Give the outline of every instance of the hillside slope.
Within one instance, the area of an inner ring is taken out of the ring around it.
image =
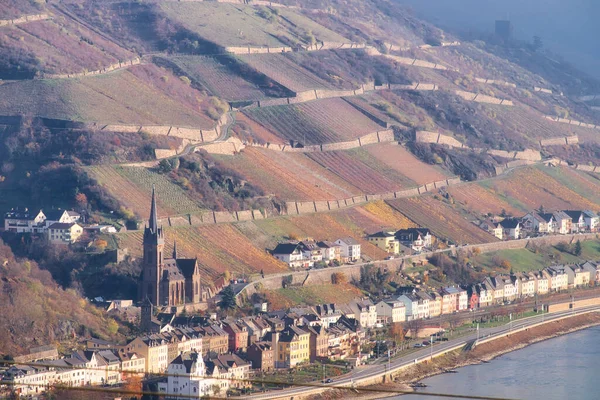
[[[82,335],[92,335],[109,339],[118,339],[117,333],[118,325],[114,320],[103,317],[101,311],[90,305],[74,291],[59,288],[48,272],[40,270],[36,263],[26,260],[16,260],[10,248],[0,240],[0,302],[2,309],[0,316],[0,354],[23,354],[31,347],[72,340]]]

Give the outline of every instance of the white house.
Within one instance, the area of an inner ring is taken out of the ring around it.
[[[571,226],[572,220],[569,215],[562,211],[558,211],[553,214],[555,222],[555,228],[554,232],[561,234],[569,234],[571,231]]]
[[[553,214],[549,213],[527,213],[522,219],[523,229],[530,232],[548,233],[552,233],[554,228],[554,219]]]
[[[550,267],[543,270],[548,278],[548,282],[549,290],[556,292],[568,289],[569,285],[569,277],[567,273],[564,268],[558,267]]]
[[[341,246],[335,243],[327,241],[321,241],[316,244],[321,248],[323,260],[326,261],[331,261],[335,260],[340,261],[341,253]]]
[[[278,244],[274,250],[272,251],[272,255],[277,259],[286,263],[293,268],[308,268],[313,266],[314,262],[309,259],[305,258],[300,243],[291,242],[289,243],[282,243]]]
[[[365,299],[367,300],[352,301],[349,306],[362,327],[369,328],[374,327],[377,322],[377,308],[370,299]]]
[[[503,230],[503,238],[508,239],[519,239],[521,235],[521,224],[519,220],[515,218],[506,218],[499,223]]]
[[[201,353],[194,352],[187,354],[182,354],[175,358],[169,365],[167,371],[168,375],[166,381],[158,382],[158,389],[160,393],[164,395],[166,399],[177,399],[183,396],[186,398],[200,399],[204,396],[210,396],[214,394],[216,387],[219,387],[218,391],[225,393],[229,386],[229,382],[206,377],[206,368]]]
[[[592,211],[584,211],[584,219],[585,225],[587,230],[591,232],[597,232],[598,228],[600,224],[600,218],[597,214]]]
[[[535,285],[534,294],[544,294],[548,293],[549,289],[549,283],[548,276],[541,271],[536,271],[529,274],[530,278],[535,280]]]
[[[80,218],[80,214],[76,212],[68,210],[63,210],[60,209],[56,210],[50,210],[45,212],[45,222],[47,228],[54,223],[63,223],[67,224],[79,222]]]
[[[498,286],[499,281],[503,288],[504,300],[509,300],[511,301],[517,298],[517,285],[513,281],[510,276],[506,275],[499,275],[494,278]]]
[[[302,251],[303,259],[311,261],[312,263],[319,262],[323,261],[323,252],[321,248],[315,242],[311,241],[303,241],[299,243],[301,251]]]
[[[410,293],[401,295],[397,298],[398,301],[403,303],[405,307],[405,315],[407,320],[419,319],[418,315],[419,311],[418,309],[419,305],[419,298],[414,294]]]
[[[583,211],[571,210],[564,210],[563,212],[571,218],[571,228],[570,232],[574,233],[578,232],[582,232],[586,230],[586,226],[585,215]]]
[[[43,233],[45,230],[45,224],[46,216],[41,210],[36,213],[32,213],[26,209],[23,211],[14,210],[5,214],[4,219],[4,228],[6,232],[23,233]]]
[[[429,229],[425,228],[410,228],[406,229],[400,230],[395,233],[395,237],[401,244],[414,250],[420,252],[427,248],[431,248],[432,244],[432,236]]]
[[[335,241],[335,243],[341,246],[340,252],[342,259],[349,261],[355,261],[360,260],[361,256],[361,245],[354,239],[350,237],[342,238]]]

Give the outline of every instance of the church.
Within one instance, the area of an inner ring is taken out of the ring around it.
[[[163,228],[158,226],[158,221],[155,192],[155,188],[153,186],[149,224],[145,226],[143,240],[143,256],[141,281],[139,289],[142,302],[148,300],[154,307],[176,307],[200,303],[203,299],[203,291],[201,285],[199,265],[197,259],[178,258],[176,242],[174,244],[172,258],[166,258],[164,253],[165,241]]]

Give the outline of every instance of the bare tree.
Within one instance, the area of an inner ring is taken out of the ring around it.
[[[419,334],[423,327],[423,320],[421,319],[412,319],[405,324],[407,328],[410,333],[410,338],[414,339],[418,338]]]

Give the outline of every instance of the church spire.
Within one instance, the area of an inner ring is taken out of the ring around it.
[[[155,186],[153,183],[152,190],[152,198],[150,215],[149,224],[149,228],[152,233],[156,233],[158,229],[157,212],[156,206],[155,191]]]
[[[173,250],[173,259],[176,260],[178,259],[177,250],[177,245],[176,241],[174,241]]]

